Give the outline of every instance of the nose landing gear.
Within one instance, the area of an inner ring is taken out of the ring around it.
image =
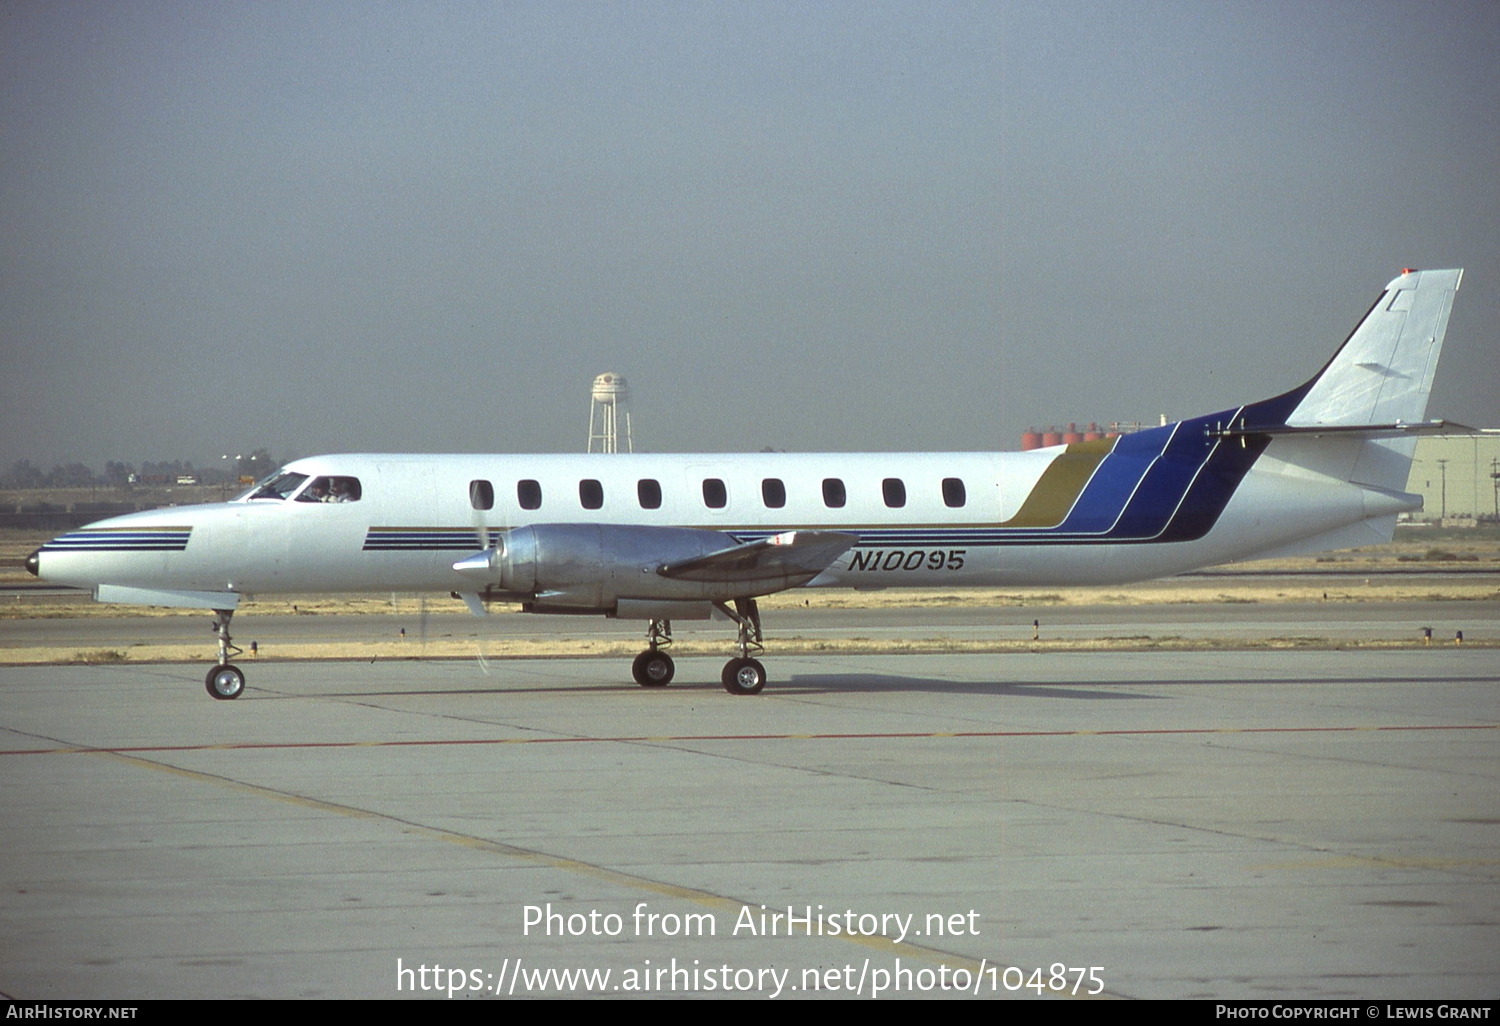
[[[205,683],[209,695],[218,700],[230,700],[239,697],[245,686],[245,675],[239,668],[229,663],[230,656],[241,654],[243,650],[232,644],[229,627],[234,610],[216,609],[213,630],[218,640],[218,664],[209,671]]]

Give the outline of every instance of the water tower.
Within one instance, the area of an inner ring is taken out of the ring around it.
[[[627,383],[622,375],[615,373],[602,373],[594,379],[591,392],[590,426],[587,452],[616,453],[621,451],[633,452],[633,443],[628,406],[629,393]],[[620,447],[622,421],[624,449]]]

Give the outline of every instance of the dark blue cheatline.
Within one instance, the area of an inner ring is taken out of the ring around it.
[[[177,527],[159,527],[139,529],[113,528],[87,529],[67,533],[44,544],[40,551],[47,552],[81,551],[94,552],[121,551],[181,551],[186,549],[192,530],[190,526]]]

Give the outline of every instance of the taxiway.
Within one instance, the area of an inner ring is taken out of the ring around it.
[[[780,997],[805,996],[810,980],[870,990],[910,969],[912,986],[963,970],[981,995],[1033,994],[1004,969],[1098,968],[1105,995],[1121,997],[1306,998],[1495,997],[1500,936],[1500,674],[1491,651],[1439,648],[1388,652],[1203,652],[767,658],[773,683],[760,698],[730,698],[717,685],[719,659],[682,658],[674,686],[657,692],[630,685],[618,661],[570,659],[399,663],[261,663],[239,702],[208,701],[197,665],[0,668],[1,990],[10,997],[435,997],[397,968],[458,968],[465,997],[528,993],[544,970],[610,970],[602,992],[662,968],[785,969]],[[766,910],[913,916],[908,937],[762,934],[732,927]],[[546,906],[563,917],[619,915],[621,934],[545,935],[524,922]],[[692,915],[713,917],[713,936],[662,935]],[[707,994],[701,977],[667,976],[665,992]],[[631,917],[643,905],[659,928],[640,936]],[[770,997],[774,976],[750,991]]]

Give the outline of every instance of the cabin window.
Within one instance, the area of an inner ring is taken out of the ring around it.
[[[766,507],[778,509],[784,507],[786,503],[786,490],[782,480],[775,478],[767,478],[762,481],[762,492],[763,502]]]
[[[717,509],[724,508],[727,504],[727,490],[725,484],[721,479],[710,478],[704,480],[702,484],[702,490],[704,502],[707,507]]]
[[[362,493],[361,487],[357,478],[345,476],[321,476],[316,478],[296,497],[296,501],[314,503],[342,503],[359,501]]]
[[[581,505],[586,509],[598,509],[602,507],[604,500],[604,495],[601,482],[593,479],[584,479],[579,482],[579,496]]]
[[[951,508],[960,508],[966,504],[966,490],[963,480],[956,478],[945,478],[942,482],[942,493],[945,504]]]
[[[535,510],[541,507],[542,501],[542,488],[537,480],[522,480],[517,483],[517,499],[521,508],[527,510]]]
[[[273,476],[260,485],[249,497],[252,500],[284,500],[296,491],[307,479],[307,475],[291,472],[285,472]]]
[[[896,478],[885,478],[882,483],[882,492],[885,505],[891,508],[903,508],[906,503],[906,491],[903,480]]]
[[[489,510],[493,508],[495,495],[492,483],[487,480],[475,480],[470,482],[469,489],[469,497],[472,508],[476,510]]]
[[[837,478],[827,478],[822,481],[822,492],[825,505],[831,508],[842,508],[846,503],[846,490],[844,482]]]
[[[659,482],[654,479],[639,479],[637,486],[638,501],[641,508],[646,509],[659,509],[662,504],[662,490]]]

